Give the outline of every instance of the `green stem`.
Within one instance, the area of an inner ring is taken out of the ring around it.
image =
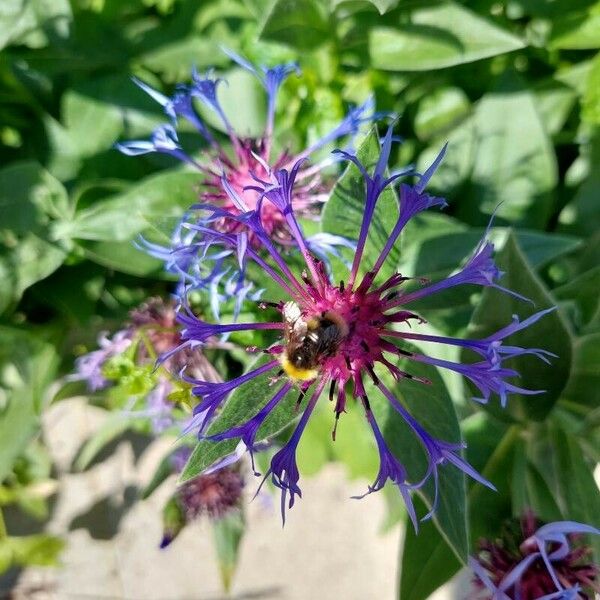
[[[7,532],[6,528],[2,509],[0,509],[0,541],[6,538],[7,536]]]

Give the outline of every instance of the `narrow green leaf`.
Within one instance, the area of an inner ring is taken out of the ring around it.
[[[373,67],[395,71],[428,71],[471,62],[523,48],[525,44],[519,38],[477,15],[477,14],[454,2],[442,2],[432,6],[417,7],[403,11],[398,23],[384,27],[379,26],[372,29],[369,36],[369,50]]]
[[[508,344],[528,348],[542,348],[559,356],[549,365],[531,356],[522,356],[504,361],[504,365],[517,371],[521,377],[514,382],[525,389],[546,390],[543,394],[531,396],[515,394],[511,395],[507,411],[513,418],[543,420],[553,408],[567,381],[571,366],[572,338],[566,321],[558,310],[547,315],[536,324],[509,337]],[[511,322],[513,315],[518,314],[522,320],[536,311],[554,306],[554,302],[543,283],[531,268],[515,237],[512,233],[496,261],[498,266],[505,274],[500,283],[505,287],[529,298],[534,306],[492,288],[486,288],[473,315],[470,327],[471,337],[480,339],[502,328]],[[485,407],[496,412],[495,398]],[[470,360],[469,352],[464,351],[465,362]]]
[[[273,373],[268,373],[257,377],[234,390],[226,402],[223,408],[207,431],[207,436],[241,425],[257,414],[260,410],[276,392],[279,387],[269,385]],[[238,439],[229,439],[216,442],[207,440],[200,441],[193,450],[192,454],[181,475],[180,482],[182,483],[196,476],[216,462],[234,451],[238,443]],[[272,437],[290,424],[299,416],[294,409],[298,395],[297,390],[291,390],[267,418],[257,433],[257,441]],[[249,370],[257,368],[273,358],[260,357],[250,365]]]

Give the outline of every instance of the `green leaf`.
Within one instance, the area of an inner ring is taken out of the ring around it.
[[[573,363],[569,379],[563,394],[563,398],[590,408],[596,408],[600,406],[600,333],[595,333],[576,339],[573,349]]]
[[[257,377],[237,388],[232,392],[221,411],[208,429],[206,435],[210,435],[233,428],[246,422],[256,414],[273,396],[278,388],[268,385],[273,373],[268,373]],[[189,480],[201,473],[211,465],[234,451],[238,443],[238,439],[229,439],[216,442],[202,439],[196,446],[180,477],[181,483]],[[272,437],[290,424],[299,416],[294,409],[298,395],[298,390],[291,390],[271,413],[259,430],[256,438],[256,442]],[[252,370],[268,362],[271,358],[260,357],[252,364],[248,370]],[[311,393],[310,389],[307,394]]]
[[[551,49],[578,50],[600,48],[600,9],[597,4],[592,10],[584,14],[567,15],[562,18],[555,21],[549,43]]]
[[[594,333],[600,331],[600,298],[598,294],[600,287],[600,265],[587,271],[563,285],[553,290],[554,297],[565,303],[565,310],[569,312],[578,331],[585,333]]]
[[[226,593],[229,593],[239,558],[239,554],[240,546],[245,529],[245,525],[243,515],[241,511],[235,511],[219,519],[213,521],[213,537],[220,569],[222,585]]]
[[[452,577],[460,569],[461,564],[432,522],[424,522],[416,535],[412,527],[407,527],[401,547],[401,562],[399,570],[399,600],[425,600],[437,589]]]
[[[70,210],[67,194],[62,184],[35,162],[19,162],[0,170],[0,311],[4,310],[12,301],[18,300],[24,291],[33,284],[46,277],[58,268],[66,258],[66,249],[53,241],[53,228],[57,221],[68,217]]]
[[[33,48],[38,48],[47,45],[50,40],[54,41],[58,38],[67,38],[69,30],[69,23],[72,18],[71,8],[68,0],[54,0],[50,2],[43,0],[3,0],[0,10],[0,49],[11,44],[24,44]]]
[[[64,95],[62,101],[62,110],[63,120],[73,147],[79,156],[86,157],[91,156],[101,151],[111,148],[112,144],[117,140],[123,129],[123,120],[118,108],[105,103],[71,88]]]
[[[89,208],[79,211],[73,220],[65,225],[58,233],[63,236],[86,240],[101,241],[129,241],[145,231],[154,217],[166,218],[182,215],[184,211],[197,201],[197,191],[195,187],[201,178],[197,173],[186,171],[168,171],[149,177],[126,192],[112,196],[97,202]]]
[[[442,2],[437,5],[413,8],[402,12],[398,23],[384,27],[379,26],[372,29],[369,36],[369,50],[373,66],[377,68],[398,71],[427,71],[471,62],[523,48],[525,44],[517,37],[486,20],[464,7],[453,2]]]
[[[586,460],[576,438],[564,430],[556,418],[530,439],[529,454],[548,486],[552,496],[560,508],[563,518],[584,523],[595,524],[600,523],[600,497],[593,473],[595,464]],[[600,554],[600,539],[593,535],[590,539],[597,559]]]
[[[589,142],[589,149],[584,147],[584,151],[588,149],[590,167],[590,173],[580,186],[573,199],[561,212],[559,217],[560,231],[582,235],[595,235],[600,229],[600,210],[598,210],[598,199],[600,192],[600,169],[593,167],[600,162],[600,132],[596,132]]]
[[[582,120],[593,125],[600,125],[600,52],[594,59],[589,73],[587,79],[586,87],[582,101]]]
[[[225,54],[221,52],[215,42],[196,34],[189,37],[181,37],[169,42],[163,43],[154,49],[150,50],[137,58],[140,63],[150,71],[160,73],[165,81],[171,83],[179,82],[189,79],[192,68],[204,69],[226,64],[227,58]]]
[[[468,114],[470,110],[470,103],[464,91],[457,87],[440,87],[431,94],[426,95],[420,102],[414,122],[415,132],[420,139],[428,139],[449,129]]]
[[[241,137],[258,138],[263,135],[266,121],[267,99],[264,88],[253,74],[241,68],[235,68],[222,75],[228,84],[219,86],[218,91],[218,99],[225,114],[236,133]],[[204,119],[214,128],[226,133],[226,126],[213,110],[200,104],[199,110]],[[240,104],[240,98],[245,100]]]
[[[21,566],[29,566],[33,565],[42,566],[51,566],[57,564],[59,556],[65,545],[64,540],[47,534],[36,534],[20,537],[12,537],[6,538],[3,542],[8,544],[12,553],[12,559],[14,564]]]
[[[259,34],[261,38],[283,43],[300,50],[310,50],[324,43],[330,36],[331,32],[328,14],[325,9],[325,3],[314,0],[275,0],[266,14]]]
[[[541,228],[548,222],[553,206],[553,191],[557,183],[557,170],[555,154],[537,110],[534,95],[514,76],[508,74],[503,76],[496,90],[485,95],[478,103],[475,114],[475,125],[478,142],[476,150],[470,190],[457,206],[458,216],[470,224],[484,225],[496,207],[498,217],[520,226]]]
[[[514,516],[522,516],[527,510],[531,510],[544,522],[554,522],[562,519],[561,512],[553,497],[552,493],[538,469],[527,459],[526,444],[521,440],[515,447],[515,452],[512,476],[512,508]]]
[[[355,164],[350,164],[333,189],[322,213],[321,224],[322,231],[343,236],[352,240],[358,239],[364,213],[365,201],[365,186],[363,178]],[[382,193],[377,203],[369,229],[367,240],[363,254],[360,272],[363,274],[375,264],[398,218],[398,203],[395,192],[389,186]],[[376,131],[374,128],[358,146],[357,157],[366,168],[371,173],[380,155],[380,146]],[[394,272],[398,261],[399,249],[397,245],[391,251],[381,271],[382,280]],[[347,279],[348,270],[344,264],[336,263],[333,269],[333,280]]]
[[[0,482],[4,479],[39,427],[39,416],[46,388],[54,377],[58,363],[56,352],[52,346],[28,333],[7,327],[0,327]]]
[[[538,86],[534,89],[536,106],[547,133],[553,136],[560,133],[564,126],[575,104],[577,97],[575,91],[570,87],[558,81],[553,80],[543,85]]]
[[[503,365],[516,370],[521,376],[515,383],[521,387],[534,390],[545,389],[545,393],[533,396],[510,394],[507,411],[513,418],[543,420],[553,408],[561,393],[570,372],[572,345],[572,338],[566,321],[559,310],[545,316],[534,325],[510,336],[507,343],[526,348],[540,348],[555,353],[558,357],[549,365],[532,356],[523,356],[503,361]],[[530,299],[534,306],[493,288],[485,289],[473,315],[470,327],[470,337],[480,339],[497,331],[511,322],[513,315],[518,314],[522,320],[537,311],[554,306],[554,302],[543,283],[531,268],[515,237],[512,233],[496,260],[498,267],[506,273],[500,281],[501,285]],[[495,410],[493,398],[486,408]],[[464,355],[467,362],[470,354],[466,351]]]
[[[406,379],[390,388],[398,399],[431,436],[449,442],[460,442],[461,436],[458,421],[454,407],[443,380],[435,367],[407,360],[398,361],[398,366],[416,377],[423,377],[431,381],[429,385]],[[462,472],[448,463],[440,468],[438,485],[439,493],[438,506],[433,518],[436,525],[444,538],[459,559],[464,563],[468,554],[468,536],[466,516],[466,494],[465,479]],[[427,465],[425,452],[410,428],[390,404],[372,384],[365,384],[375,416],[390,448],[407,469],[410,482],[423,478]],[[419,491],[427,506],[432,507],[434,488],[431,481]],[[390,378],[382,373],[382,381]]]

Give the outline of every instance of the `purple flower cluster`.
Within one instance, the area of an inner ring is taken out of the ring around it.
[[[569,521],[550,523],[537,528],[537,520],[529,510],[522,518],[520,529],[516,534],[508,528],[503,536],[494,543],[483,539],[479,544],[480,550],[476,558],[469,559],[469,565],[475,574],[473,600],[589,600],[593,592],[600,593],[600,587],[597,581],[599,568],[589,562],[590,548],[577,542],[583,534],[600,535],[600,530],[591,526]]]
[[[276,98],[281,85],[290,74],[299,72],[298,66],[292,62],[270,68],[256,67],[238,54],[225,50],[230,58],[257,78],[265,89],[267,96],[267,117],[263,135],[255,139],[241,137],[236,133],[218,99],[218,87],[223,80],[214,76],[212,72],[202,75],[193,70],[190,85],[178,85],[173,96],[166,96],[138,79],[134,82],[161,105],[170,122],[157,128],[149,140],[134,140],[116,144],[120,151],[131,156],[156,152],[173,156],[198,171],[201,181],[199,202],[190,209],[174,232],[171,245],[167,247],[145,242],[144,245],[150,254],[164,261],[167,270],[177,275],[180,281],[179,294],[191,289],[201,289],[210,292],[214,315],[219,315],[219,304],[230,298],[236,298],[236,313],[245,298],[256,299],[259,292],[246,280],[244,266],[239,260],[247,245],[258,250],[263,242],[239,220],[228,218],[230,214],[241,215],[251,210],[259,213],[265,234],[282,249],[294,247],[295,241],[280,210],[271,203],[262,202],[262,192],[255,187],[269,178],[273,170],[284,171],[295,169],[295,184],[292,201],[295,212],[303,217],[314,218],[327,197],[328,188],[321,175],[323,163],[309,165],[306,159],[320,149],[337,140],[356,134],[361,124],[374,118],[372,99],[352,109],[343,120],[326,135],[301,152],[294,155],[284,151],[272,158]],[[179,141],[176,126],[182,119],[192,124],[204,142],[203,152],[196,158],[184,150]],[[318,234],[308,241],[315,253],[324,256],[330,253],[339,254],[339,247],[350,243],[339,236]],[[233,156],[225,148],[196,109],[195,101],[216,114],[226,132]],[[210,233],[212,229],[221,233],[235,235],[237,242],[236,248],[223,248]]]

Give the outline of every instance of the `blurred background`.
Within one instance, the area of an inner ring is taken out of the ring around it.
[[[222,104],[240,135],[258,136],[264,127],[266,100],[258,82],[233,64],[220,48],[229,47],[261,65],[297,60],[303,73],[286,80],[276,105],[277,146],[302,149],[331,129],[352,106],[374,96],[377,109],[398,114],[397,130],[403,141],[394,155],[395,165],[428,165],[447,140],[450,148],[430,187],[450,202],[445,214],[419,219],[402,240],[401,271],[436,278],[449,273],[470,253],[499,203],[494,235],[511,279],[503,284],[531,294],[539,307],[558,303],[561,313],[543,330],[537,329],[534,346],[558,348],[559,359],[552,370],[532,373],[549,392],[529,414],[499,415],[467,408],[465,390],[448,380],[475,467],[503,481],[499,495],[470,490],[470,539],[491,535],[501,519],[531,507],[547,521],[563,516],[600,525],[600,497],[592,475],[600,454],[600,3],[590,0],[487,0],[424,2],[389,0],[1,0],[0,13],[0,497],[4,526],[0,526],[0,592],[10,598],[220,598],[227,587],[238,598],[426,598],[458,571],[460,564],[433,523],[425,525],[419,538],[404,530],[403,515],[393,489],[357,502],[348,497],[362,492],[378,466],[362,429],[349,414],[346,442],[330,444],[330,413],[314,420],[299,453],[304,495],[282,531],[277,496],[268,492],[251,503],[254,482],[244,491],[245,532],[222,537],[206,518],[197,519],[162,551],[163,508],[174,491],[175,477],[155,479],[170,442],[149,435],[147,424],[123,418],[121,399],[139,391],[130,378],[109,398],[68,379],[77,358],[97,348],[98,334],[122,329],[132,310],[150,297],[167,298],[174,285],[158,261],[141,252],[133,242],[174,221],[197,197],[191,176],[174,159],[156,154],[131,159],[112,148],[118,140],[147,138],[165,118],[161,107],[131,82],[134,75],[168,94],[192,72],[214,68],[230,82],[220,90]],[[438,329],[452,335],[482,324],[495,308],[458,295],[422,305],[422,314]],[[469,582],[464,575],[440,595],[461,598]],[[200,143],[191,128],[180,128],[181,143],[198,151]]]

